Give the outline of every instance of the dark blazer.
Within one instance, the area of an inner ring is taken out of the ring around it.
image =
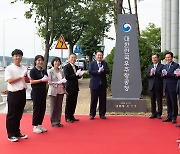
[[[107,83],[106,74],[110,73],[109,72],[109,69],[107,63],[104,61],[101,62],[101,65],[103,65],[104,71],[105,72],[100,72],[99,74],[98,70],[99,70],[98,66],[97,61],[92,61],[89,66],[89,72],[91,76],[90,83],[89,87],[92,89],[98,89],[100,81],[101,83],[102,81],[102,85],[106,88],[107,88]]]
[[[163,89],[164,91],[168,90],[170,92],[176,92],[177,84],[177,79],[174,73],[174,72],[179,66],[180,65],[175,62],[172,62],[169,70],[167,74],[168,75],[163,77],[162,75],[163,79]],[[167,65],[168,64],[164,65],[163,69],[166,69],[167,71]]]
[[[154,66],[153,64],[149,66],[147,73],[147,75],[149,79],[148,90],[150,91],[154,89],[152,88],[154,88],[159,91],[162,91],[163,89],[163,79],[161,77],[162,70],[164,66],[163,64],[159,63],[158,63],[155,74],[151,76],[150,75],[151,70]]]
[[[177,83],[177,87],[176,90],[177,94],[180,94],[180,76],[176,79],[178,79]],[[180,70],[180,65],[179,68]],[[180,98],[180,97],[179,96],[179,98]],[[180,100],[179,99],[179,101],[180,101]]]
[[[67,81],[65,85],[67,92],[70,91],[79,91],[78,80],[80,77],[75,74],[73,69],[70,63],[69,62],[66,66],[65,64],[63,71],[64,71],[64,75]],[[78,70],[78,67],[75,65],[76,70]]]

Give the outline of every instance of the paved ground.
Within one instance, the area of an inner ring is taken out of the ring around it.
[[[88,115],[89,113],[90,96],[89,85],[89,79],[83,79],[79,80],[79,87],[80,89],[78,97],[78,101],[76,109],[76,114],[81,115]],[[28,100],[25,107],[25,112],[28,113],[32,113],[32,100]],[[49,103],[49,99],[47,96],[47,104],[46,113],[49,113],[49,107],[50,107]],[[66,96],[64,97],[63,106],[63,112],[64,114],[65,102]]]
[[[90,79],[82,79],[80,80],[79,81],[79,85],[80,89],[78,97],[78,101],[76,109],[76,113],[74,114],[81,115],[87,115],[89,114],[90,98],[89,80]],[[148,101],[147,106],[148,110],[147,113],[129,113],[124,113],[120,112],[118,113],[112,112],[113,113],[108,113],[106,114],[117,115],[145,115],[149,116],[150,114],[150,101],[148,96],[147,99]],[[32,113],[32,100],[27,100],[27,102],[25,108],[25,113]],[[50,106],[49,103],[49,99],[47,96],[47,104],[46,113],[49,113]],[[167,108],[164,101],[163,111],[163,115],[166,115],[167,109]],[[1,105],[0,103],[0,113],[3,113],[5,106],[5,104]],[[66,96],[64,97],[63,106],[63,114],[64,112],[65,106],[65,102]],[[180,114],[180,111],[179,112]]]

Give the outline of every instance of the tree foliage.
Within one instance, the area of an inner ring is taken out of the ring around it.
[[[155,24],[151,23],[149,23],[148,27],[146,29],[142,31],[139,40],[139,49],[140,57],[141,71],[142,81],[143,89],[143,93],[147,93],[148,85],[148,79],[146,75],[146,74],[148,67],[151,63],[151,57],[152,53],[158,53],[160,56],[161,61],[163,58],[164,53],[161,53],[161,32],[160,28],[156,27]]]
[[[110,71],[108,75],[107,76],[107,81],[108,87],[110,90],[111,86],[112,72],[113,68],[113,64],[114,60],[113,62],[114,56],[114,54],[115,48],[113,48],[110,53],[110,54],[107,55],[105,59],[108,64],[109,69]]]
[[[42,0],[44,1],[36,0],[14,0],[12,3],[19,1],[23,1],[25,4],[29,4],[30,6],[29,10],[24,13],[27,19],[34,17],[35,21],[38,25],[38,33],[40,37],[44,38],[45,42],[45,65],[47,66],[49,55],[49,50],[51,49],[53,42],[58,40],[61,33],[69,45],[70,53],[72,53],[74,45],[80,40],[82,35],[90,30],[94,32],[98,30],[100,34],[103,33],[109,29],[110,21],[108,18],[108,14],[110,17],[112,13],[111,0]]]

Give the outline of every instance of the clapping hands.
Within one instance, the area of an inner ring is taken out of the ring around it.
[[[98,72],[101,73],[99,72],[104,72],[104,68],[103,65],[99,68]]]
[[[167,75],[167,72],[164,68],[162,71],[162,75],[165,76]]]
[[[80,68],[76,73],[76,76],[81,76],[79,77],[83,76],[84,72],[83,71],[82,72]]]
[[[150,76],[154,75],[156,70],[155,68],[152,68],[150,72]]]
[[[64,78],[62,79],[57,83],[59,84],[66,83],[68,81]]]
[[[174,73],[178,78],[180,75],[180,69],[179,68],[175,70]]]
[[[43,82],[48,82],[49,80],[49,79],[47,75],[43,75],[45,76],[40,80]]]

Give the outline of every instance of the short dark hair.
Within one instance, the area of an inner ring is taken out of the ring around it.
[[[166,51],[165,56],[168,54],[172,55],[170,56],[173,57],[173,53],[171,52],[167,52]]]
[[[152,53],[152,56],[156,55],[159,59],[159,54],[157,53]]]
[[[42,55],[39,55],[35,56],[34,62],[34,66],[36,66],[36,62],[40,57],[44,62],[44,57]]]
[[[55,57],[51,62],[51,64],[54,68],[54,63],[55,61],[59,61],[61,65],[61,59],[59,57]]]
[[[68,56],[70,57],[72,55],[78,56],[74,53],[72,53]]]
[[[99,52],[103,54],[103,51],[99,50],[95,53],[97,54]]]
[[[15,55],[19,55],[23,56],[23,52],[19,49],[14,49],[16,50],[12,51],[11,55],[14,56]]]

